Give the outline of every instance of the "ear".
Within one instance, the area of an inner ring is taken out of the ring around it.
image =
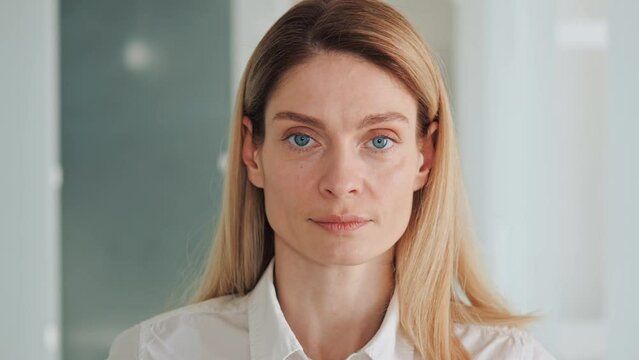
[[[419,157],[419,167],[416,175],[414,187],[414,191],[421,189],[426,183],[435,154],[434,134],[437,130],[438,126],[438,121],[432,121],[429,125],[425,136],[420,139],[418,146],[420,152]]]
[[[264,188],[264,181],[263,170],[261,164],[261,160],[259,156],[259,148],[256,147],[253,141],[252,124],[251,120],[245,116],[242,119],[242,160],[246,168],[249,181],[255,186],[259,188]]]

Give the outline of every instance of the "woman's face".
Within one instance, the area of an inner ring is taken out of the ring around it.
[[[275,240],[307,260],[326,265],[333,264],[351,265],[364,263],[390,251],[407,227],[411,212],[413,192],[421,188],[425,183],[433,155],[432,133],[437,126],[434,122],[423,139],[417,137],[417,102],[402,83],[377,66],[351,55],[331,53],[314,56],[311,60],[288,71],[272,94],[265,111],[265,135],[263,144],[257,148],[252,144],[250,120],[243,118],[246,135],[242,155],[252,184],[264,190],[266,215],[275,235]]]

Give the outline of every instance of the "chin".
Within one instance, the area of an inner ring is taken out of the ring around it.
[[[314,261],[326,265],[331,265],[354,266],[364,264],[377,258],[384,253],[387,249],[381,249],[375,252],[370,245],[370,238],[366,241],[352,241],[355,239],[350,239],[350,241],[342,241],[338,240],[330,244],[326,244],[321,248],[312,249],[312,254],[310,254]]]
[[[378,231],[367,229],[356,234],[342,235],[331,234],[315,227],[311,229],[298,229],[286,237],[276,236],[277,241],[285,252],[301,257],[310,262],[325,266],[356,266],[379,260],[381,256],[392,256],[387,253],[392,250],[395,243],[391,241],[379,241],[385,237]],[[287,241],[288,238],[299,239],[299,242]]]

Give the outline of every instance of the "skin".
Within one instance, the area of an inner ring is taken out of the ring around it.
[[[393,261],[395,245],[407,227],[411,212],[413,192],[424,186],[434,157],[433,135],[438,123],[432,122],[423,138],[417,136],[417,101],[399,80],[375,65],[352,55],[341,53],[322,53],[291,69],[285,74],[272,94],[265,111],[265,139],[259,147],[253,144],[251,122],[243,117],[244,142],[242,156],[251,184],[264,190],[266,214],[275,235],[275,285],[279,303],[286,319],[307,355],[314,360],[344,359],[364,346],[379,329],[394,289]],[[312,219],[334,214],[353,214],[369,220],[366,225],[351,233],[337,234],[326,230]],[[359,128],[360,123],[368,114],[400,113],[406,120],[390,120]],[[284,116],[274,116],[284,112],[293,112],[315,118],[320,124],[303,123]]]

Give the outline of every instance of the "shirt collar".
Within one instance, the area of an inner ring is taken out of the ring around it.
[[[302,347],[290,328],[284,317],[276,295],[273,279],[273,273],[274,261],[272,258],[269,264],[256,286],[251,292],[248,302],[249,339],[250,345],[251,360],[270,360],[274,359],[281,360],[285,359],[294,353],[302,351]]]
[[[274,261],[272,258],[264,273],[249,296],[248,305],[249,338],[250,346],[251,360],[273,359],[306,358],[303,354],[303,349],[286,321],[276,296],[273,275]],[[398,294],[394,292],[390,301],[380,328],[367,344],[356,353],[364,354],[373,360],[384,359],[412,359],[414,349],[400,333]],[[295,354],[299,356],[291,356]]]
[[[374,360],[381,359],[413,359],[413,348],[401,334],[399,315],[399,301],[397,292],[394,291],[388,306],[381,325],[379,329],[371,339],[359,352],[366,354],[369,358]]]

